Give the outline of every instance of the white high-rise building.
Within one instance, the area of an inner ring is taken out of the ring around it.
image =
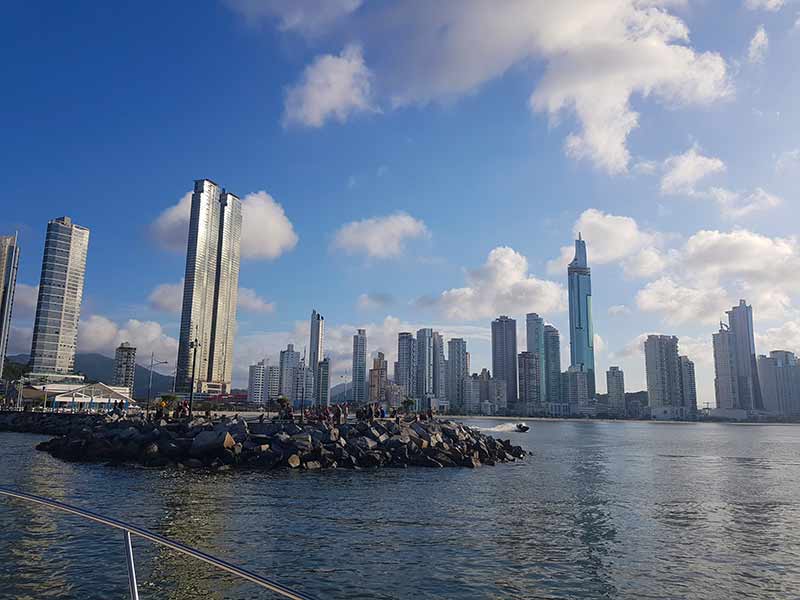
[[[127,342],[122,342],[115,352],[114,383],[115,386],[127,388],[129,397],[133,397],[135,376],[136,360],[136,348]]]
[[[625,408],[625,397],[624,374],[622,370],[617,366],[611,366],[606,374],[609,411],[613,414],[619,416],[624,416],[626,411]]]
[[[697,396],[695,370],[694,362],[690,360],[688,356],[679,356],[681,379],[681,383],[680,381],[682,405],[686,411],[686,416],[694,416],[697,412]]]
[[[353,403],[358,406],[366,404],[368,399],[367,376],[367,337],[365,329],[358,329],[353,338],[352,371],[353,397]]]
[[[11,326],[11,320],[19,258],[19,247],[17,241],[17,234],[13,236],[0,236],[0,379],[2,375]]]
[[[308,366],[314,371],[315,381],[314,397],[317,401],[321,400],[322,393],[319,387],[321,380],[319,376],[319,365],[323,358],[324,318],[316,310],[312,310],[310,324],[310,339],[308,359]]]
[[[267,384],[267,371],[269,367],[267,359],[263,359],[257,363],[249,366],[248,385],[248,402],[260,404],[264,404],[268,399],[267,393],[268,389]]]
[[[448,400],[447,389],[447,378],[446,367],[447,363],[444,350],[445,346],[443,337],[437,332],[433,332],[432,344],[433,346],[433,394],[440,402],[444,402]]]
[[[226,393],[230,391],[233,365],[233,350],[237,303],[242,219],[241,200],[208,179],[196,180],[191,205],[176,378],[176,390],[188,393],[194,375],[195,391]]]
[[[519,413],[528,416],[532,416],[541,410],[540,366],[540,354],[528,351],[525,351],[518,354],[519,398],[517,409]]]
[[[674,336],[662,335],[649,335],[644,343],[648,400],[652,419],[679,419],[688,417],[689,413],[683,403],[682,376],[678,350],[678,338]]]
[[[295,370],[301,365],[301,356],[299,352],[295,351],[293,344],[288,344],[287,349],[280,352],[279,365],[280,374],[279,381],[279,395],[283,396],[290,399],[293,398],[295,385]]]
[[[464,401],[463,384],[464,378],[468,376],[469,372],[469,365],[467,348],[465,339],[460,338],[453,338],[448,341],[447,380],[447,394],[451,412],[464,412]]]
[[[398,334],[398,359],[395,365],[395,382],[400,386],[405,397],[412,398],[416,397],[417,348],[417,342],[413,335],[409,332],[402,332]]]
[[[771,351],[769,356],[759,356],[757,362],[758,373],[762,391],[762,397],[765,411],[777,416],[794,417],[800,415],[800,364],[794,353],[786,351]]]
[[[264,401],[275,402],[280,395],[280,381],[281,373],[280,366],[276,365],[269,365],[266,370],[266,380],[264,396]]]
[[[740,300],[739,304],[727,312],[729,324],[721,323],[720,331],[713,335],[715,370],[715,390],[718,410],[744,412],[764,409],[757,368],[754,339],[752,307],[746,304],[745,300]]]
[[[48,223],[31,350],[31,371],[33,375],[73,375],[79,317],[83,293],[89,238],[89,229],[72,223],[70,217],[61,217]]]
[[[465,377],[462,383],[463,393],[463,410],[465,414],[480,414],[481,408],[481,381],[476,373],[472,375]]]

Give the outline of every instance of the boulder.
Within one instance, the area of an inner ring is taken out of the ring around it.
[[[201,431],[193,440],[189,454],[193,457],[198,458],[218,454],[224,450],[232,448],[236,443],[233,437],[226,431]]]

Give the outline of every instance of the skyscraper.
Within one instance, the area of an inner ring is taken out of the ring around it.
[[[545,367],[546,371],[545,376],[544,398],[547,403],[557,404],[561,403],[561,363],[560,336],[558,330],[549,324],[544,327],[544,341]]]
[[[540,354],[528,351],[525,351],[518,354],[519,393],[519,408],[521,413],[530,417],[541,410],[540,365]]]
[[[800,412],[800,365],[794,353],[786,351],[771,351],[769,356],[759,356],[757,362],[759,380],[761,385],[764,410],[774,415],[787,416],[797,416]]]
[[[289,398],[293,398],[295,385],[295,372],[299,367],[301,363],[301,356],[299,352],[295,351],[293,344],[288,344],[286,350],[280,351],[279,364],[280,373],[279,382],[279,395]]]
[[[308,360],[308,365],[314,372],[315,381],[314,388],[314,399],[318,401],[321,399],[321,392],[320,387],[321,379],[319,376],[319,364],[323,357],[324,319],[316,310],[312,310],[310,322],[310,338]]]
[[[443,337],[437,332],[433,332],[432,345],[433,343],[433,394],[439,401],[445,401],[448,399],[447,388],[447,380],[445,352],[444,349],[445,346]]]
[[[402,332],[398,334],[398,360],[395,367],[395,380],[397,384],[401,386],[403,393],[406,397],[412,398],[416,397],[417,348],[416,338],[409,332]]]
[[[569,320],[570,326],[570,344],[571,366],[577,366],[582,365],[587,375],[588,392],[591,399],[595,396],[595,386],[594,335],[592,309],[591,273],[588,263],[585,243],[580,235],[575,242],[575,257],[568,267]]]
[[[682,404],[681,371],[678,350],[678,338],[674,336],[662,335],[649,335],[644,343],[647,387],[649,404],[651,409],[651,417],[659,419],[670,419],[683,418],[687,416]]]
[[[330,405],[330,357],[325,357],[319,364],[317,371],[319,380],[315,379],[315,385],[318,393],[317,400],[318,404],[322,407],[326,407]]]
[[[11,324],[11,320],[19,258],[19,247],[17,243],[17,234],[13,236],[0,236],[0,378],[2,378],[3,367],[6,354]]]
[[[697,411],[697,396],[695,370],[694,363],[686,356],[679,356],[681,378],[680,382],[682,405],[686,411],[686,416],[694,416]]]
[[[280,384],[281,370],[279,365],[269,365],[266,369],[266,377],[264,397],[264,401],[274,402],[280,394]]]
[[[373,365],[369,372],[369,395],[368,393],[369,402],[374,403],[374,402],[383,403],[386,398],[386,390],[388,383],[388,365],[384,353],[378,352],[376,357],[373,360]]]
[[[537,365],[535,374],[536,378],[536,385],[539,391],[539,397],[537,402],[542,402],[546,392],[546,383],[547,369],[544,342],[544,332],[545,326],[544,321],[537,313],[530,313],[526,315],[526,337],[527,351],[535,355],[537,359]]]
[[[507,402],[515,406],[518,400],[517,375],[517,357],[516,324],[515,320],[503,315],[493,321],[491,326],[492,340],[492,372],[495,378],[506,381]]]
[[[367,364],[366,360],[367,350],[367,338],[365,329],[358,329],[353,338],[352,369],[353,401],[355,405],[362,405],[366,403],[368,398],[367,379]]]
[[[611,366],[606,374],[608,398],[609,411],[618,416],[625,416],[625,401],[624,372],[617,366]]]
[[[715,387],[717,399],[717,409],[757,410],[763,410],[763,403],[758,374],[754,341],[752,307],[746,304],[746,300],[740,300],[739,304],[727,312],[729,324],[721,323],[720,331],[713,336],[715,367]]]
[[[447,392],[451,410],[464,410],[464,399],[463,382],[465,377],[469,374],[468,355],[465,340],[461,338],[453,338],[448,341],[447,380]]]
[[[416,397],[424,401],[432,397],[434,393],[434,362],[433,339],[433,330],[429,328],[418,329],[416,338],[417,340],[416,363],[417,367],[416,378]]]
[[[127,342],[122,342],[116,349],[115,354],[114,377],[114,385],[127,388],[129,390],[128,395],[133,397],[136,362],[136,348]]]
[[[257,363],[249,366],[248,379],[248,402],[262,404],[268,400],[268,386],[267,382],[268,362],[266,358]]]
[[[230,391],[233,363],[233,347],[236,319],[242,219],[241,200],[208,179],[196,180],[191,205],[176,378],[176,388],[182,392],[188,392],[191,386],[194,365],[195,391],[209,391],[225,393]]]
[[[39,375],[73,375],[78,325],[82,299],[89,239],[89,229],[72,223],[71,219],[65,216],[48,222],[33,334],[31,354],[31,373]]]

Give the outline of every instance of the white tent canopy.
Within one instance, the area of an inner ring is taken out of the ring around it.
[[[84,385],[65,390],[57,394],[54,398],[54,402],[62,407],[67,404],[87,404],[94,408],[107,408],[112,404],[121,401],[129,408],[137,406],[136,402],[129,395],[125,393],[126,388],[114,387],[99,382]]]

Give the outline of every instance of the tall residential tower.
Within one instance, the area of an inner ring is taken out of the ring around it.
[[[595,395],[595,381],[594,336],[592,309],[591,271],[588,265],[586,246],[579,233],[578,238],[575,242],[575,257],[568,267],[569,320],[570,328],[570,345],[571,367],[582,367],[587,374],[588,397],[592,399]]]
[[[0,236],[0,380],[2,376],[3,368],[9,336],[19,257],[19,248],[17,242],[17,234],[13,236]]]
[[[233,347],[236,318],[242,220],[241,202],[237,196],[227,192],[209,179],[195,180],[191,206],[176,378],[176,390],[188,393],[194,375],[195,391],[226,393],[230,391],[233,365]]]
[[[492,351],[492,374],[494,378],[506,381],[507,402],[511,405],[516,406],[518,399],[516,321],[504,315],[493,321],[491,327]]]

